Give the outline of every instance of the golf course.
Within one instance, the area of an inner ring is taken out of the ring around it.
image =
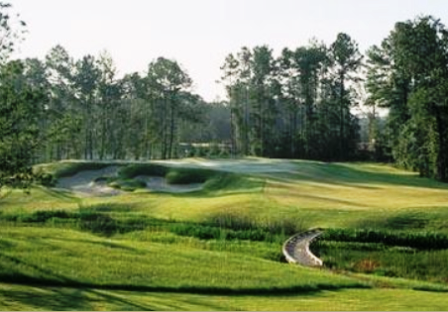
[[[134,162],[97,162],[65,161],[35,166],[34,171],[47,174],[45,183],[32,185],[29,191],[2,189],[0,207],[0,310],[342,310],[446,310],[448,290],[448,185],[382,164],[366,163],[335,163],[257,158],[214,160],[190,158],[176,161]],[[281,248],[288,238],[311,228],[320,228],[324,233],[311,244],[311,251],[323,261],[323,267],[313,268],[287,263]]]
[[[441,1],[374,1],[218,0],[112,1],[0,0],[0,311],[448,311],[448,35],[446,2]]]

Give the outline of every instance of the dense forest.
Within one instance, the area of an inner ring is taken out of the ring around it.
[[[208,103],[193,91],[191,78],[177,61],[161,57],[151,61],[144,72],[127,74],[119,77],[113,60],[106,50],[98,56],[88,55],[75,60],[64,47],[56,44],[43,59],[31,58],[13,61],[10,56],[25,35],[27,25],[13,14],[10,4],[0,3],[0,180],[18,173],[27,175],[31,164],[66,159],[134,159],[138,160],[179,158],[193,156],[237,157],[250,155],[266,157],[311,159],[327,161],[366,160],[394,161],[401,166],[419,171],[421,175],[448,181],[448,30],[438,19],[428,16],[397,23],[386,39],[363,54],[359,49],[357,42],[346,33],[340,33],[329,46],[315,39],[308,44],[293,49],[285,47],[277,56],[269,46],[244,47],[223,59],[221,83],[227,94],[226,100]],[[368,113],[364,116],[355,114],[354,108],[362,106]],[[386,108],[389,114],[385,118],[377,115],[378,108]]]

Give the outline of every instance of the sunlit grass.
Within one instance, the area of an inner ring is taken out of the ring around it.
[[[258,311],[323,311],[327,310],[344,311],[370,311],[374,310],[395,311],[430,310],[443,311],[447,309],[446,299],[447,293],[427,292],[404,289],[346,289],[335,291],[323,291],[294,295],[280,296],[248,296],[210,295],[175,293],[155,292],[117,291],[88,288],[47,287],[0,284],[0,310],[135,310],[139,311],[154,310],[233,311],[245,310]]]
[[[117,221],[153,219],[175,224],[185,222],[200,226],[229,221],[258,229],[285,227],[298,230],[314,227],[371,228],[392,231],[428,231],[448,234],[448,186],[387,165],[358,163],[347,164],[250,158],[239,160],[209,161],[198,159],[156,163],[175,168],[179,166],[215,170],[202,191],[185,194],[156,193],[145,190],[124,193],[114,197],[81,197],[66,191],[35,186],[29,196],[16,189],[0,201],[0,283],[0,306],[1,310],[47,309],[116,310],[248,310],[447,310],[446,285],[350,273],[341,274],[292,266],[282,262],[280,241],[266,241],[207,239],[177,234],[169,229],[137,228],[122,232],[104,233],[80,226],[77,220],[47,220],[40,222],[6,222],[10,216],[29,217],[38,212],[63,211],[75,214],[90,210]],[[74,172],[71,161],[39,166],[50,173]],[[77,163],[77,169],[86,167]]]
[[[125,289],[136,289],[141,288],[150,290],[167,289],[180,290],[209,289],[210,293],[228,290],[230,292],[246,291],[261,292],[277,288],[282,289],[286,292],[298,290],[330,289],[348,287],[363,287],[360,283],[353,279],[337,276],[324,272],[318,272],[304,268],[297,268],[272,261],[263,260],[249,255],[237,255],[233,253],[191,248],[180,244],[168,245],[160,243],[125,240],[110,240],[71,230],[40,228],[10,227],[0,229],[2,251],[0,255],[1,262],[0,273],[1,280],[31,282],[42,281],[42,284],[51,283],[70,286],[77,285],[85,285],[115,287]]]

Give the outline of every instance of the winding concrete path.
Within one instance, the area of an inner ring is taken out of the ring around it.
[[[303,233],[297,234],[293,236],[286,241],[283,246],[283,253],[289,263],[293,263],[313,267],[319,267],[323,265],[323,262],[313,254],[309,251],[309,246],[311,242],[323,233],[320,229],[314,229]]]

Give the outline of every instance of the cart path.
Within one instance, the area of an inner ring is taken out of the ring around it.
[[[323,233],[320,229],[313,229],[293,236],[286,241],[283,246],[283,253],[289,263],[293,263],[298,264],[305,266],[315,267],[319,267],[323,265],[323,262],[313,254],[309,251],[309,246],[311,242]]]

